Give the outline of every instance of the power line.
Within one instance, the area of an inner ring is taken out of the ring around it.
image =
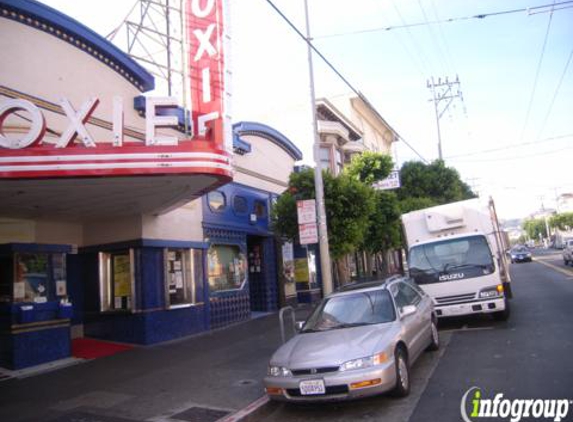
[[[464,157],[489,153],[493,152],[497,152],[509,149],[514,149],[515,145],[511,145],[490,149],[455,155],[445,157],[448,159],[455,158]],[[520,147],[528,145],[536,145],[547,142],[559,140],[566,138],[573,137],[573,133],[567,134],[543,139],[538,141],[524,142],[519,144]]]
[[[449,47],[448,43],[443,31],[441,23],[439,23],[438,26],[439,33],[445,48],[446,56],[449,65],[456,74],[457,74],[457,72],[455,66]],[[436,20],[439,20],[439,15],[438,17],[437,9],[435,5],[434,0],[430,0],[432,9]]]
[[[533,154],[507,157],[486,159],[471,160],[461,160],[461,162],[466,163],[492,162],[501,162],[532,158],[536,158],[540,156],[550,155],[559,153],[573,149],[573,146],[569,146],[567,147],[558,149],[550,151],[540,152]],[[455,161],[460,161],[459,159]]]
[[[556,11],[567,9],[573,7],[573,0],[531,7],[507,10],[495,12],[485,13],[474,15],[463,16],[431,21],[427,21],[408,24],[404,22],[402,25],[397,25],[343,32],[319,36],[315,36],[314,39],[322,38],[326,38],[367,33],[384,31],[388,31],[396,29],[405,29],[443,23],[448,23],[476,19],[484,19],[488,17],[526,12],[531,15]],[[562,6],[564,7],[554,8],[550,10],[543,10],[554,6]]]
[[[433,68],[430,61],[428,60],[426,54],[425,56],[424,50],[420,47],[409,28],[409,27],[394,0],[391,0],[391,3],[395,11],[403,25],[406,29],[408,34],[417,53],[420,58],[423,67],[429,68],[430,72],[434,74]]]
[[[546,114],[537,137],[540,138],[543,131],[553,108],[556,98],[560,89],[568,68],[570,64],[573,57],[573,49],[572,49],[560,79],[558,83],[552,99],[548,110]]]
[[[266,0],[269,5],[277,12],[298,35],[304,41],[345,84],[361,99],[365,100],[365,96],[352,85],[341,73],[312,43],[294,24],[271,0]],[[407,142],[398,134],[398,138],[401,140],[426,163],[429,162],[419,153]]]
[[[548,38],[552,21],[553,14],[551,11],[549,18],[547,27],[543,43],[542,48],[537,67],[533,86],[528,106],[524,123],[519,140],[520,142],[524,136],[525,130],[528,124],[532,106],[535,95],[541,67],[543,60]]]
[[[417,69],[420,74],[423,78],[426,76],[423,70],[424,64],[418,62],[419,58],[419,55],[414,55],[411,51],[406,42],[401,37],[399,32],[394,32],[393,34],[409,57],[411,61]],[[380,2],[377,0],[371,0],[372,5],[377,8],[383,18],[385,14],[380,7]]]
[[[441,47],[433,30],[431,25],[426,25],[426,29],[427,28],[430,35],[430,37],[432,41],[436,47],[439,55],[442,56],[442,64],[445,64],[447,62],[447,58],[443,52]],[[422,4],[421,0],[417,1],[419,7],[421,11],[425,22],[429,22],[425,9]]]

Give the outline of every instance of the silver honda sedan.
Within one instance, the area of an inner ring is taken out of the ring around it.
[[[390,391],[399,397],[408,395],[410,388],[410,366],[425,349],[436,350],[439,346],[437,323],[432,300],[410,279],[394,277],[387,280],[349,285],[323,299],[304,324],[299,333],[279,348],[272,356],[264,382],[266,392],[271,399],[294,402],[349,399],[368,396]]]

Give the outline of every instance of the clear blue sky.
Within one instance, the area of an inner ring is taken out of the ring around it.
[[[458,19],[488,13],[552,4],[550,0],[356,0],[352,2],[325,0],[309,0],[312,32],[316,45],[357,89],[361,91],[400,135],[429,161],[438,157],[435,115],[426,82],[430,78],[459,76],[464,102],[455,101],[441,119],[443,153],[447,164],[456,168],[464,179],[483,195],[493,195],[502,217],[523,217],[543,206],[552,207],[557,194],[573,191],[573,63],[564,71],[573,51],[573,3],[556,7],[568,7],[550,14],[548,9],[532,9],[533,14],[522,12],[475,19]],[[269,124],[285,134],[303,150],[306,161],[310,161],[312,140],[306,46],[264,0],[231,0],[234,82],[234,120],[254,120]],[[119,24],[133,4],[132,0],[110,1],[43,0],[48,4],[68,14],[105,35]],[[347,94],[350,90],[315,57],[316,95],[326,97]],[[304,4],[302,0],[274,0],[275,4],[300,28],[304,29]],[[452,22],[361,33],[356,32],[376,28],[401,26],[454,18]],[[398,163],[417,157],[401,141],[396,148]]]

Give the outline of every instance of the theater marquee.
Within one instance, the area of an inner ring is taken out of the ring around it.
[[[125,106],[133,102],[133,98],[86,98],[80,103],[72,103],[63,92],[59,103],[52,103],[52,111],[66,118],[66,123],[62,128],[60,119],[57,137],[52,133],[49,140],[44,136],[51,126],[41,106],[28,98],[18,97],[18,92],[2,86],[5,99],[0,101],[0,179],[68,178],[72,177],[209,174],[229,180],[232,175],[230,156],[232,149],[231,127],[227,107],[228,94],[226,90],[227,72],[224,58],[225,34],[225,5],[223,0],[187,0],[186,12],[187,22],[187,55],[191,116],[188,133],[180,137],[163,135],[156,129],[179,126],[175,115],[164,111],[179,108],[175,98],[146,97],[144,140],[125,142],[123,118]],[[110,139],[95,139],[90,132],[90,122],[103,101],[110,101],[111,116],[101,116],[111,124]],[[16,116],[28,122],[24,131],[8,134],[6,121]],[[7,1],[6,5],[18,9],[18,2]]]

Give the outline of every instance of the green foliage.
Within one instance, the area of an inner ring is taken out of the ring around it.
[[[541,237],[548,237],[545,221],[544,219],[528,219],[523,222],[523,229],[528,235],[532,239],[538,239]]]
[[[401,213],[405,213],[438,205],[436,201],[431,198],[427,197],[423,197],[419,198],[415,197],[407,197],[400,201],[399,202],[399,208]]]
[[[400,214],[399,204],[395,193],[388,191],[376,191],[374,196],[375,204],[375,211],[370,218],[370,223],[362,249],[372,253],[382,252],[393,248],[397,248],[401,246],[401,235]]]
[[[569,230],[573,229],[573,212],[565,212],[567,213],[562,213],[554,215],[550,218],[549,223],[551,227],[555,227],[561,230]]]
[[[369,218],[375,209],[374,190],[361,182],[345,174],[334,177],[329,172],[323,172],[325,206],[330,249],[332,257],[336,259],[355,250],[363,241],[370,223]],[[281,195],[273,209],[272,219],[275,232],[282,237],[294,240],[298,238],[298,227],[296,211],[296,200],[309,199],[315,198],[313,169],[308,168],[298,173],[291,174],[287,191]]]
[[[462,181],[458,172],[454,169],[446,166],[442,160],[437,160],[429,164],[413,161],[404,163],[400,171],[401,188],[397,191],[401,212],[407,212],[435,205],[439,205],[467,199],[475,198],[476,196],[468,185]]]
[[[296,206],[296,200],[292,192],[286,191],[278,198],[272,209],[271,220],[274,231],[282,237],[291,240],[297,239],[298,235],[297,213]]]
[[[345,174],[334,177],[325,171],[324,175],[325,203],[330,250],[332,257],[337,259],[353,251],[362,244],[370,223],[370,217],[375,208],[374,192],[372,188]]]
[[[390,173],[393,167],[393,163],[391,157],[388,155],[369,151],[365,151],[364,153],[358,155],[354,155],[351,162],[344,170],[346,174],[368,185],[371,185],[376,182],[385,179]]]

